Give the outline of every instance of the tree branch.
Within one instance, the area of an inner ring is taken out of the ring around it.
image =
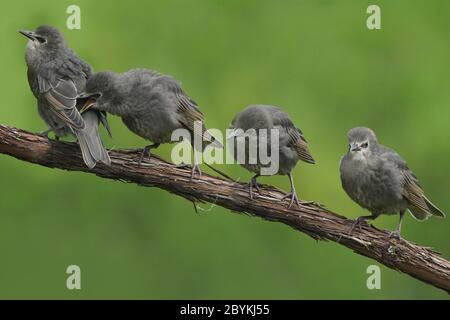
[[[138,166],[137,161],[140,151],[119,150],[110,152],[112,163],[111,167],[99,163],[92,171],[88,169],[83,162],[79,148],[75,143],[61,142],[52,140],[18,129],[0,124],[0,152],[21,160],[53,168],[91,173],[100,177],[134,183],[147,187],[158,187],[194,202],[208,202],[216,204],[235,212],[257,216],[266,220],[281,222],[318,240],[330,240],[349,248],[361,255],[371,258],[388,267],[402,272],[450,293],[450,263],[435,252],[428,248],[421,247],[404,240],[390,239],[387,231],[379,230],[371,226],[363,226],[360,230],[356,228],[350,236],[349,233],[353,221],[314,204],[302,205],[288,209],[286,201],[279,201],[285,194],[271,186],[261,186],[261,192],[253,201],[249,199],[247,186],[243,183],[232,182],[205,174],[193,181],[190,180],[190,169],[179,168],[155,156]]]

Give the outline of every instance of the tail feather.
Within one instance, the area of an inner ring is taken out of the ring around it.
[[[108,134],[111,139],[112,137],[112,132],[109,125],[107,118],[105,113],[99,111],[98,114],[100,120],[103,125],[107,131]]]
[[[412,206],[408,207],[409,210],[414,218],[418,220],[426,220],[431,216],[430,212],[424,210],[418,207],[410,205]]]
[[[442,211],[436,206],[428,199],[424,196],[424,199],[432,215],[444,218],[446,217],[445,213]]]
[[[85,138],[83,137],[85,136],[80,133],[82,132],[75,132],[75,134],[79,143],[83,159],[85,164],[91,169],[95,167],[96,163],[96,161],[91,154],[89,150],[89,148]]]
[[[411,213],[416,219],[420,220],[424,220],[428,219],[431,215],[444,218],[446,215],[428,199],[423,195],[422,194],[422,199],[425,201],[424,205],[426,204],[426,208],[412,205],[408,208]]]
[[[89,168],[94,168],[97,162],[102,162],[110,166],[111,161],[107,151],[104,146],[101,140],[98,130],[98,126],[99,120],[98,116],[95,111],[88,111],[83,114],[83,118],[85,123],[85,128],[76,132],[77,137],[79,142],[84,161]]]

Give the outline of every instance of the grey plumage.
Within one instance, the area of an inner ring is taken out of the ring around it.
[[[309,150],[307,142],[303,135],[302,131],[296,127],[290,119],[287,113],[276,107],[264,105],[251,105],[246,108],[235,116],[229,128],[236,132],[240,129],[243,131],[265,129],[268,131],[268,138],[274,128],[279,130],[279,166],[277,174],[282,175],[288,175],[291,186],[291,192],[287,197],[291,197],[289,208],[294,202],[299,203],[292,177],[292,171],[299,160],[312,164],[316,163],[315,162]],[[257,143],[258,158],[253,161],[249,161],[249,140],[241,140],[245,144],[244,149],[246,153],[244,158],[244,162],[240,164],[248,170],[256,174],[252,179],[249,185],[250,191],[250,197],[253,198],[253,188],[259,189],[256,180],[260,175],[261,168],[264,166],[259,157],[259,136]],[[239,143],[238,134],[232,134],[229,138],[235,139],[235,150],[234,155],[237,160],[237,146]],[[270,156],[270,137],[267,140],[267,148]],[[252,164],[251,162],[257,162]]]
[[[393,150],[378,143],[375,133],[370,128],[358,127],[350,130],[348,134],[349,148],[348,153],[341,159],[340,171],[342,186],[351,199],[364,208],[370,211],[372,215],[358,218],[356,225],[364,220],[377,218],[381,214],[400,214],[400,223],[392,235],[399,237],[403,218],[405,211],[409,210],[413,216],[419,220],[424,220],[433,215],[441,217],[445,217],[444,213],[429,200],[420,186],[417,178],[409,168],[404,160]]]
[[[34,31],[18,31],[29,39],[25,57],[28,68],[28,81],[31,89],[37,100],[39,114],[50,128],[45,132],[54,131],[57,138],[72,134],[77,137],[84,161],[89,168],[93,168],[97,162],[101,161],[106,164],[110,164],[110,158],[100,138],[97,125],[101,121],[106,124],[104,116],[97,111],[89,111],[82,115],[78,110],[83,106],[77,96],[84,91],[87,78],[92,74],[91,67],[79,58],[75,54],[67,45],[63,37],[57,29],[47,26],[40,26]]]
[[[142,155],[164,143],[171,143],[173,130],[185,128],[191,133],[191,144],[196,134],[203,141],[217,147],[222,145],[212,137],[204,125],[204,117],[197,105],[182,89],[180,83],[172,77],[147,69],[133,69],[121,74],[108,71],[95,74],[89,79],[86,88],[86,96],[96,97],[96,103],[91,108],[98,110],[105,111],[120,117],[126,126],[135,134],[153,142],[154,144],[146,147]],[[202,125],[199,132],[195,132],[194,123],[199,121]],[[199,169],[194,157],[194,164],[192,174]]]

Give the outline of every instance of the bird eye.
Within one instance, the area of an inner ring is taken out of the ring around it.
[[[367,142],[362,144],[361,145],[362,148],[367,148],[368,147],[368,143]]]
[[[48,41],[44,38],[39,36],[36,36],[36,38],[39,42],[40,43],[42,44],[47,42]]]

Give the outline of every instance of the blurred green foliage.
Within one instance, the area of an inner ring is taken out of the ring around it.
[[[338,171],[339,159],[347,150],[346,131],[354,126],[365,125],[374,129],[383,143],[396,149],[408,162],[432,200],[449,214],[450,112],[450,1],[375,1],[382,9],[382,30],[370,32],[366,27],[366,7],[374,1],[348,0],[344,1],[180,0],[158,1],[17,1],[2,2],[0,70],[1,103],[0,122],[33,131],[46,129],[36,110],[36,103],[28,88],[24,58],[25,39],[17,33],[16,29],[32,29],[41,24],[50,24],[62,30],[72,48],[98,71],[107,69],[122,71],[136,67],[146,67],[172,75],[183,82],[184,89],[201,105],[209,127],[226,128],[234,114],[250,103],[263,103],[281,106],[305,133],[318,165],[299,164],[294,173],[301,198],[319,201],[338,212],[353,218],[364,213],[341,189]],[[204,210],[196,215],[191,203],[162,191],[101,179],[91,175],[44,168],[0,155],[0,298],[209,298],[304,299],[317,298],[408,299],[449,298],[445,293],[402,274],[382,267],[382,290],[366,289],[366,268],[375,262],[333,243],[319,243],[283,225],[231,213],[219,207],[200,205]],[[404,237],[422,245],[431,246],[450,258],[449,220],[432,219],[420,224],[409,216],[404,223]],[[128,131],[118,118],[110,117],[115,139],[104,138],[110,148],[141,148],[146,142]],[[67,291],[65,268],[71,264],[80,265],[82,272],[82,291]],[[81,6],[82,30],[66,30],[66,9],[71,3]],[[218,167],[241,180],[248,180],[251,175],[237,165]],[[384,216],[375,222],[376,227],[393,229],[399,217]],[[287,190],[289,185],[287,177],[270,177],[261,180]],[[171,146],[164,146],[157,153],[168,159]]]

